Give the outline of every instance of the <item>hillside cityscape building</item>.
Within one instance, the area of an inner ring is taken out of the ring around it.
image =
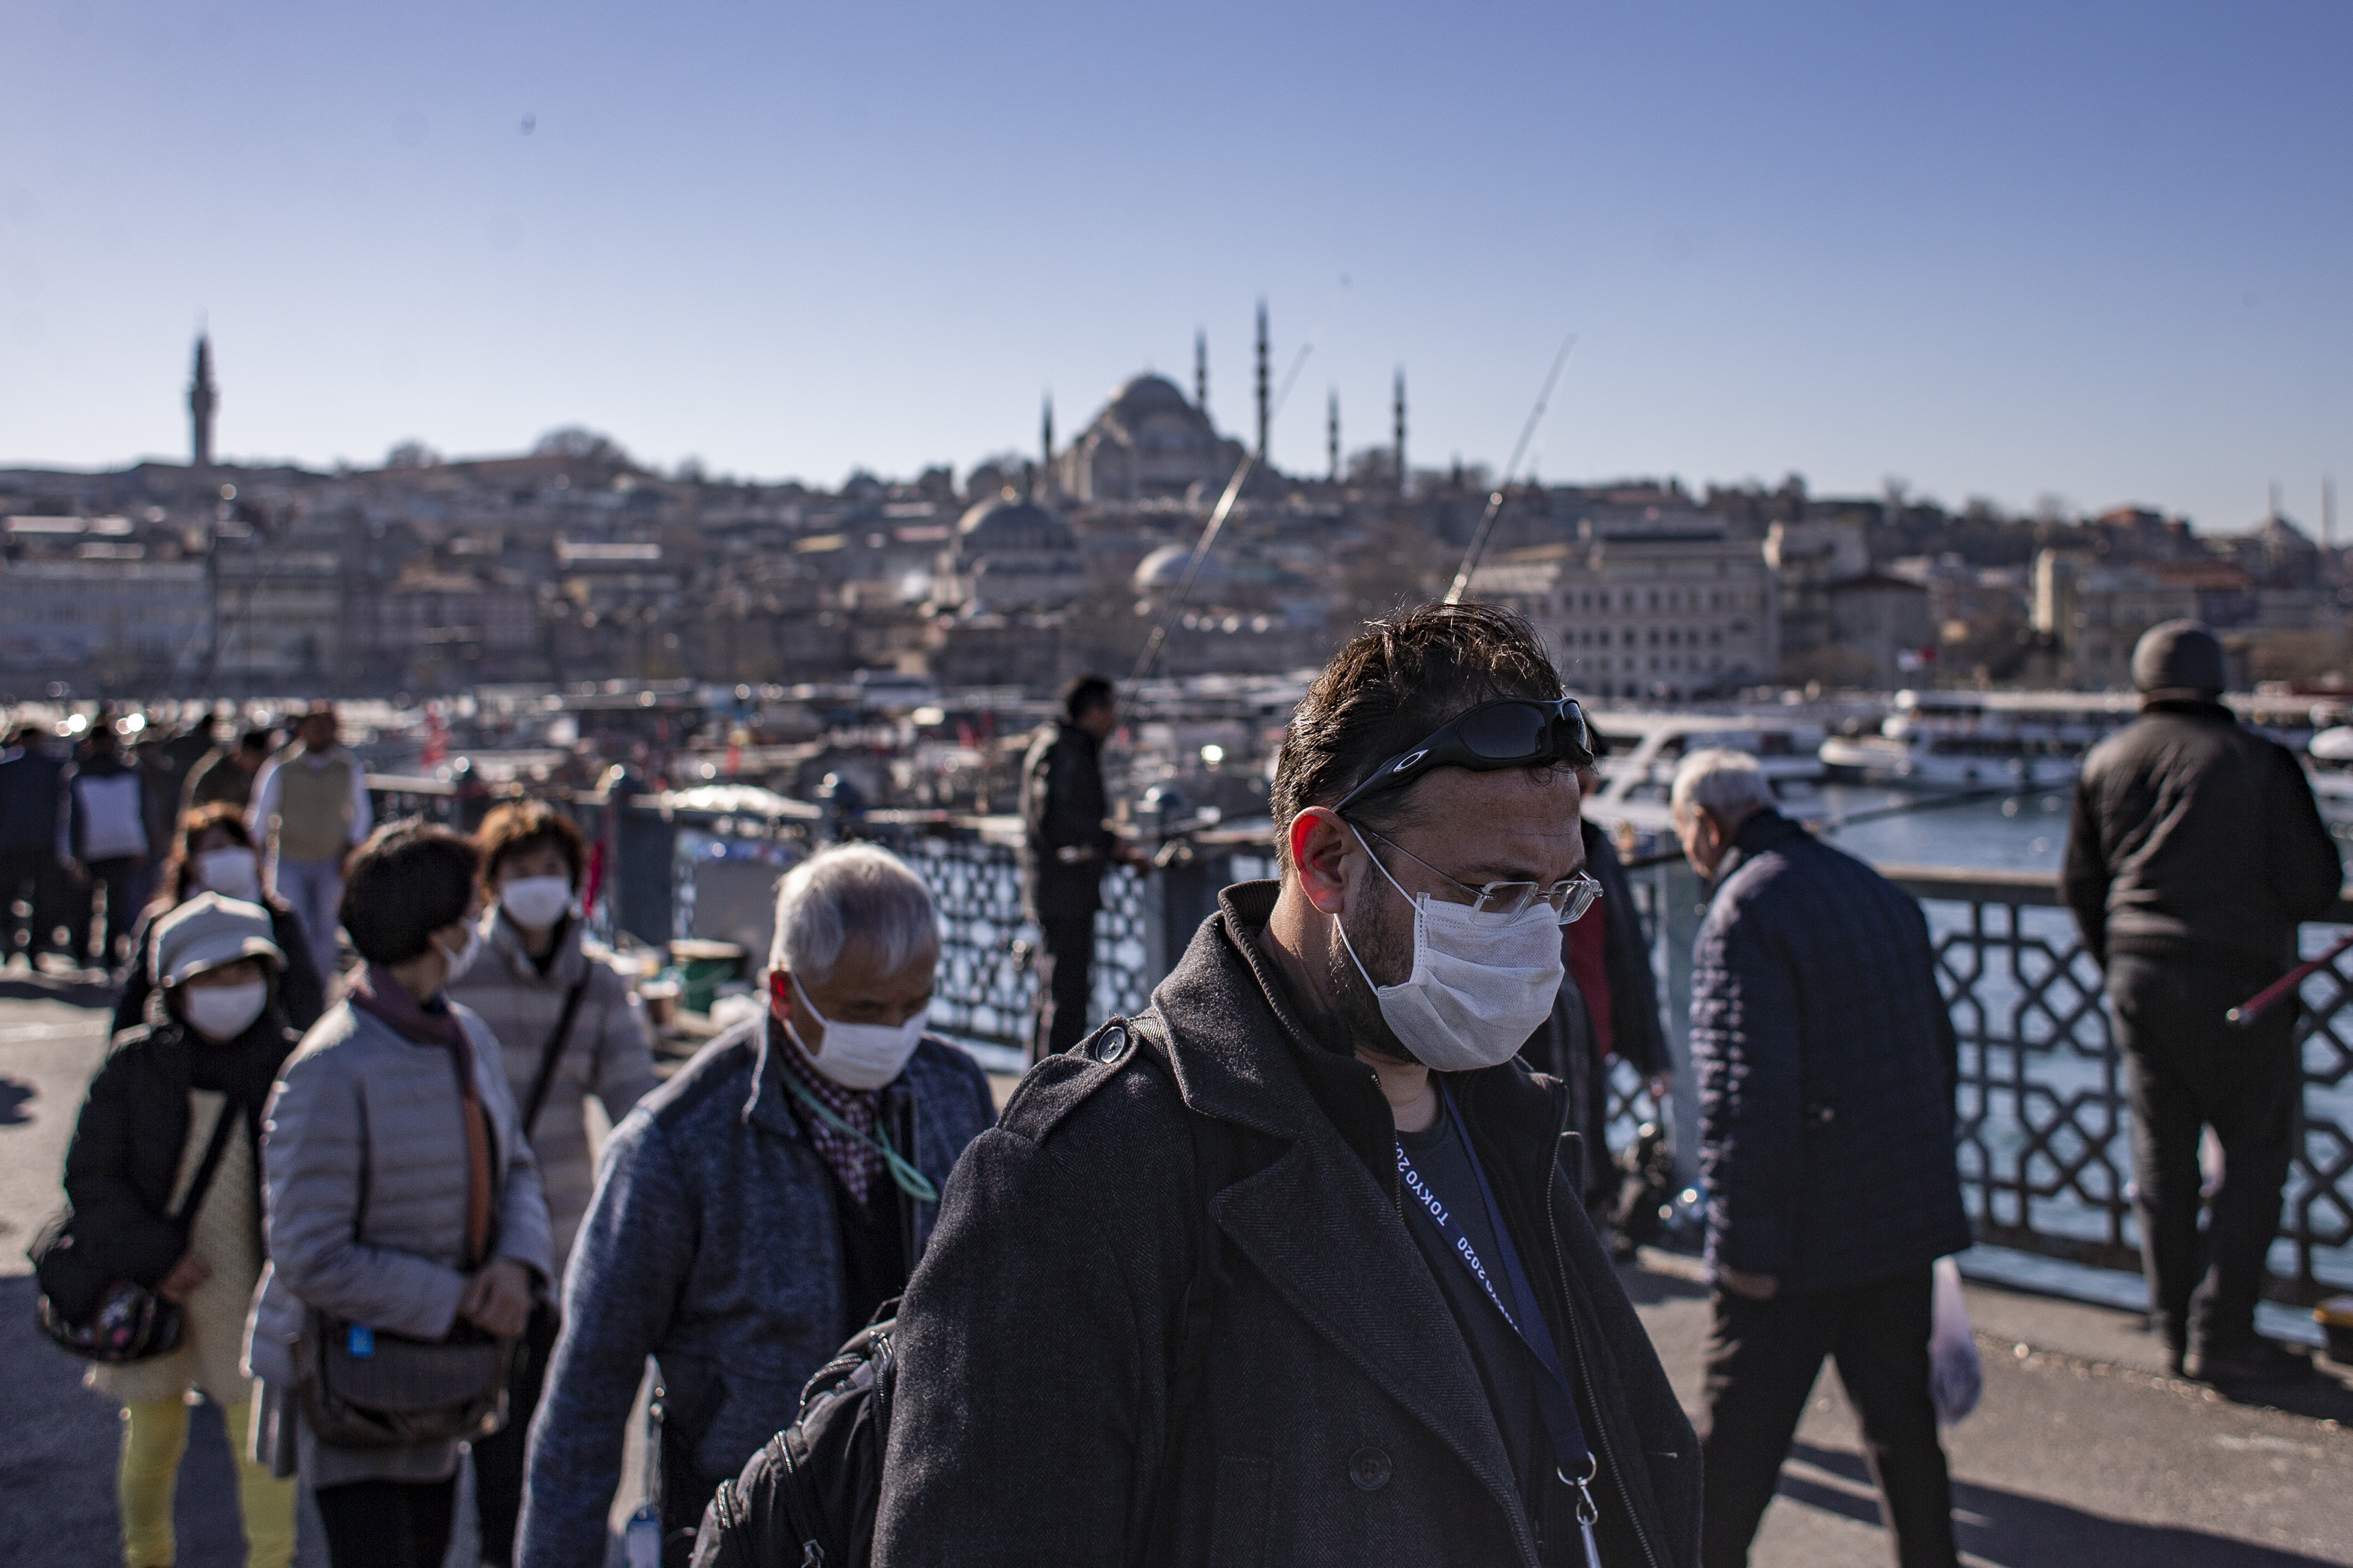
[[[1121,384],[1059,450],[1049,403],[1037,452],[891,480],[860,472],[835,488],[649,468],[606,436],[565,428],[522,455],[447,459],[411,441],[374,468],[305,468],[222,460],[214,435],[221,398],[209,336],[198,339],[188,392],[191,460],[102,470],[0,469],[0,689],[126,698],[298,692],[430,695],[484,685],[818,680],[874,668],[1044,692],[1084,668],[1124,672],[1182,582],[1195,538],[1246,451],[1264,453],[1270,416],[1262,308],[1252,446],[1221,431],[1209,411],[1207,348],[1198,345],[1192,393],[1150,372]],[[2347,669],[2347,565],[2326,515],[2316,541],[2274,506],[2249,531],[2211,534],[2141,507],[2019,519],[1978,501],[1957,512],[1903,494],[1815,498],[1795,475],[1781,484],[1688,489],[1677,479],[1514,486],[1472,591],[1524,610],[1547,635],[1573,684],[1599,697],[1647,700],[1716,699],[1762,688],[2121,687],[2134,639],[2156,621],[2193,615],[2223,631],[2242,679],[2333,680]],[[1170,632],[1160,667],[1168,675],[1282,673],[1314,666],[1363,616],[1440,592],[1484,508],[1492,479],[1478,468],[1406,470],[1406,381],[1398,369],[1388,443],[1342,457],[1336,393],[1327,402],[1327,472],[1293,475],[1259,462]]]

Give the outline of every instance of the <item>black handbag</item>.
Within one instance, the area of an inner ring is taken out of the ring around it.
[[[47,1224],[28,1249],[39,1289],[36,1318],[44,1334],[70,1355],[117,1365],[166,1355],[178,1347],[185,1324],[181,1309],[148,1286],[112,1275],[78,1230],[70,1206]],[[185,1239],[244,1109],[233,1099],[224,1104],[190,1189],[171,1219]]]

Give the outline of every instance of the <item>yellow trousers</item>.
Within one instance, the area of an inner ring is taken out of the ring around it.
[[[170,1568],[175,1558],[173,1510],[177,1470],[186,1446],[188,1407],[184,1397],[126,1405],[118,1483],[126,1568]],[[249,1405],[241,1404],[224,1409],[224,1421],[237,1458],[248,1568],[290,1568],[296,1542],[296,1480],[272,1478],[267,1466],[255,1464],[245,1454]]]

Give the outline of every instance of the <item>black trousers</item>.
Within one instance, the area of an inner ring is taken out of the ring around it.
[[[65,877],[53,851],[46,847],[0,852],[0,959],[22,952],[30,956],[55,948],[55,930],[62,921]],[[19,899],[25,900],[29,913],[20,923],[14,910]]]
[[[332,1568],[440,1568],[449,1549],[458,1480],[454,1477],[438,1482],[359,1481],[321,1489],[316,1493]]]
[[[2151,1297],[2151,1325],[2175,1351],[2227,1352],[2250,1344],[2268,1250],[2278,1229],[2302,1095],[2303,1072],[2293,1037],[2295,1006],[2278,1004],[2246,1030],[2227,1025],[2224,1015],[2268,982],[2266,973],[2116,954],[2107,965],[2107,988],[2126,1066],[2137,1193],[2135,1205]],[[2201,1237],[2200,1143],[2211,1125],[2223,1151],[2224,1174]]]
[[[1090,1000],[1094,942],[1094,917],[1092,913],[1039,920],[1042,941],[1038,954],[1039,1001],[1030,1053],[1032,1066],[1045,1056],[1065,1052],[1085,1037]]]
[[[535,1308],[513,1362],[507,1423],[495,1436],[472,1445],[481,1563],[491,1568],[506,1568],[512,1561],[525,1474],[529,1426],[543,1394],[546,1370],[561,1324],[556,1310],[543,1303]]]
[[[136,856],[86,862],[89,879],[80,888],[72,920],[72,942],[83,953],[83,967],[112,969],[120,961],[136,921],[138,910],[136,885],[143,861]],[[92,942],[93,917],[97,890],[102,887],[105,893],[105,917],[101,945]]]
[[[1745,1563],[1824,1358],[1834,1356],[1845,1392],[1862,1417],[1864,1454],[1883,1494],[1883,1509],[1902,1568],[1955,1568],[1957,1559],[1951,1518],[1950,1481],[1929,1388],[1933,1272],[1924,1266],[1872,1284],[1836,1290],[1784,1293],[1760,1302],[1716,1289],[1705,1363],[1702,1568],[1736,1568]]]

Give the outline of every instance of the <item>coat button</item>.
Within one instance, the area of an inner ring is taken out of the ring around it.
[[[1361,1489],[1367,1492],[1377,1491],[1386,1486],[1391,1476],[1391,1465],[1387,1456],[1377,1449],[1365,1448],[1357,1451],[1349,1461],[1348,1471],[1351,1481]]]
[[[1128,1033],[1122,1026],[1113,1025],[1104,1027],[1096,1039],[1092,1053],[1094,1058],[1098,1063],[1108,1066],[1115,1064],[1123,1058],[1130,1047],[1130,1038]]]

